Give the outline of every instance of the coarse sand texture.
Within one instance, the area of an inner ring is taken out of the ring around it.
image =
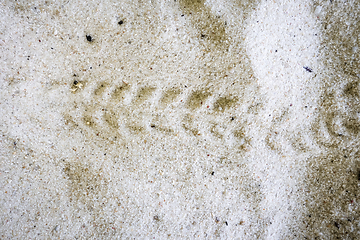
[[[360,0],[253,0],[137,0],[72,0],[2,0],[0,7],[0,239],[278,239],[360,239],[360,39]]]

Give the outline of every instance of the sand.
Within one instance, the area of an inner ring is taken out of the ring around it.
[[[265,1],[178,0],[174,1],[76,1],[3,1],[0,5],[0,123],[0,239],[9,239],[254,239],[355,239],[360,237],[360,217],[359,102],[360,58],[359,53],[360,1],[293,1],[289,0]]]

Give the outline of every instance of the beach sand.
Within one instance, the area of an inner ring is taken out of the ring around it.
[[[281,0],[275,1],[224,1],[220,0],[130,1],[14,1],[4,0],[0,5],[0,168],[0,239],[7,239],[312,239],[356,239],[360,237],[360,162],[359,158],[360,108],[360,57],[359,53],[360,19],[360,2],[356,0],[302,1]]]

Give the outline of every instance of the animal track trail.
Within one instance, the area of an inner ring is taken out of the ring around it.
[[[321,146],[330,147],[338,147],[342,144],[358,137],[360,132],[360,123],[359,118],[360,114],[359,103],[359,79],[353,79],[349,76],[350,81],[341,88],[330,90],[325,92],[325,96],[322,102],[322,108],[320,111],[319,120],[314,125],[313,129],[317,143]]]
[[[235,116],[238,112],[235,107],[241,103],[240,97],[231,93],[224,94],[215,91],[216,87],[205,85],[189,88],[174,86],[162,88],[156,85],[144,84],[132,84],[121,81],[99,81],[98,83],[74,80],[70,89],[71,93],[70,98],[73,105],[71,113],[63,113],[66,123],[78,128],[90,138],[107,140],[110,144],[117,144],[126,141],[128,136],[141,138],[146,135],[151,135],[160,137],[181,135],[203,139],[210,139],[218,143],[233,146],[237,145],[241,149],[245,149],[249,142],[243,129],[244,122]]]
[[[221,15],[215,14],[211,8],[203,1],[181,1],[173,6],[179,17],[176,23],[188,30],[185,35],[191,39],[191,45],[195,50],[194,59],[189,59],[190,64],[184,61],[174,63],[165,59],[160,61],[160,54],[173,54],[172,51],[162,51],[150,57],[152,64],[148,65],[149,56],[137,53],[135,46],[135,41],[130,45],[127,40],[126,48],[119,42],[119,46],[124,52],[129,47],[134,50],[131,54],[136,55],[134,64],[126,65],[124,59],[128,58],[127,52],[99,61],[99,67],[94,67],[89,71],[81,73],[76,73],[70,82],[70,92],[69,101],[71,110],[63,114],[67,124],[81,131],[86,138],[104,140],[116,145],[126,143],[129,136],[140,139],[149,134],[156,138],[181,136],[202,139],[211,139],[217,143],[232,146],[238,146],[242,149],[249,144],[249,140],[243,130],[246,123],[245,117],[236,117],[244,108],[238,106],[250,101],[244,92],[252,89],[246,89],[249,85],[253,85],[253,73],[243,45],[228,37],[228,25]],[[170,69],[183,69],[185,73],[171,73],[171,78],[180,78],[179,82],[157,79],[169,77]],[[184,43],[166,41],[157,44],[172,44],[168,49],[179,47],[184,48]],[[121,73],[114,79],[103,79],[108,73],[117,74],[119,69]],[[154,45],[153,40],[141,42],[145,48]],[[168,66],[159,73],[155,71],[158,66]],[[85,42],[88,46],[97,45],[101,42]],[[184,53],[174,52],[175,56],[179,54],[179,59],[184,58]],[[108,66],[110,62],[119,64],[113,69]],[[250,104],[246,103],[246,110],[250,112]],[[230,47],[234,53],[229,52]],[[235,83],[235,89],[231,86]],[[185,22],[179,21],[183,18]]]

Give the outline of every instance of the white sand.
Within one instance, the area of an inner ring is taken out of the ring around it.
[[[117,239],[121,238],[150,239],[258,239],[355,239],[360,237],[360,215],[359,106],[360,58],[359,54],[360,6],[359,1],[236,1],[204,0],[196,1],[3,1],[0,6],[0,56],[3,63],[0,67],[0,239],[73,239]]]

